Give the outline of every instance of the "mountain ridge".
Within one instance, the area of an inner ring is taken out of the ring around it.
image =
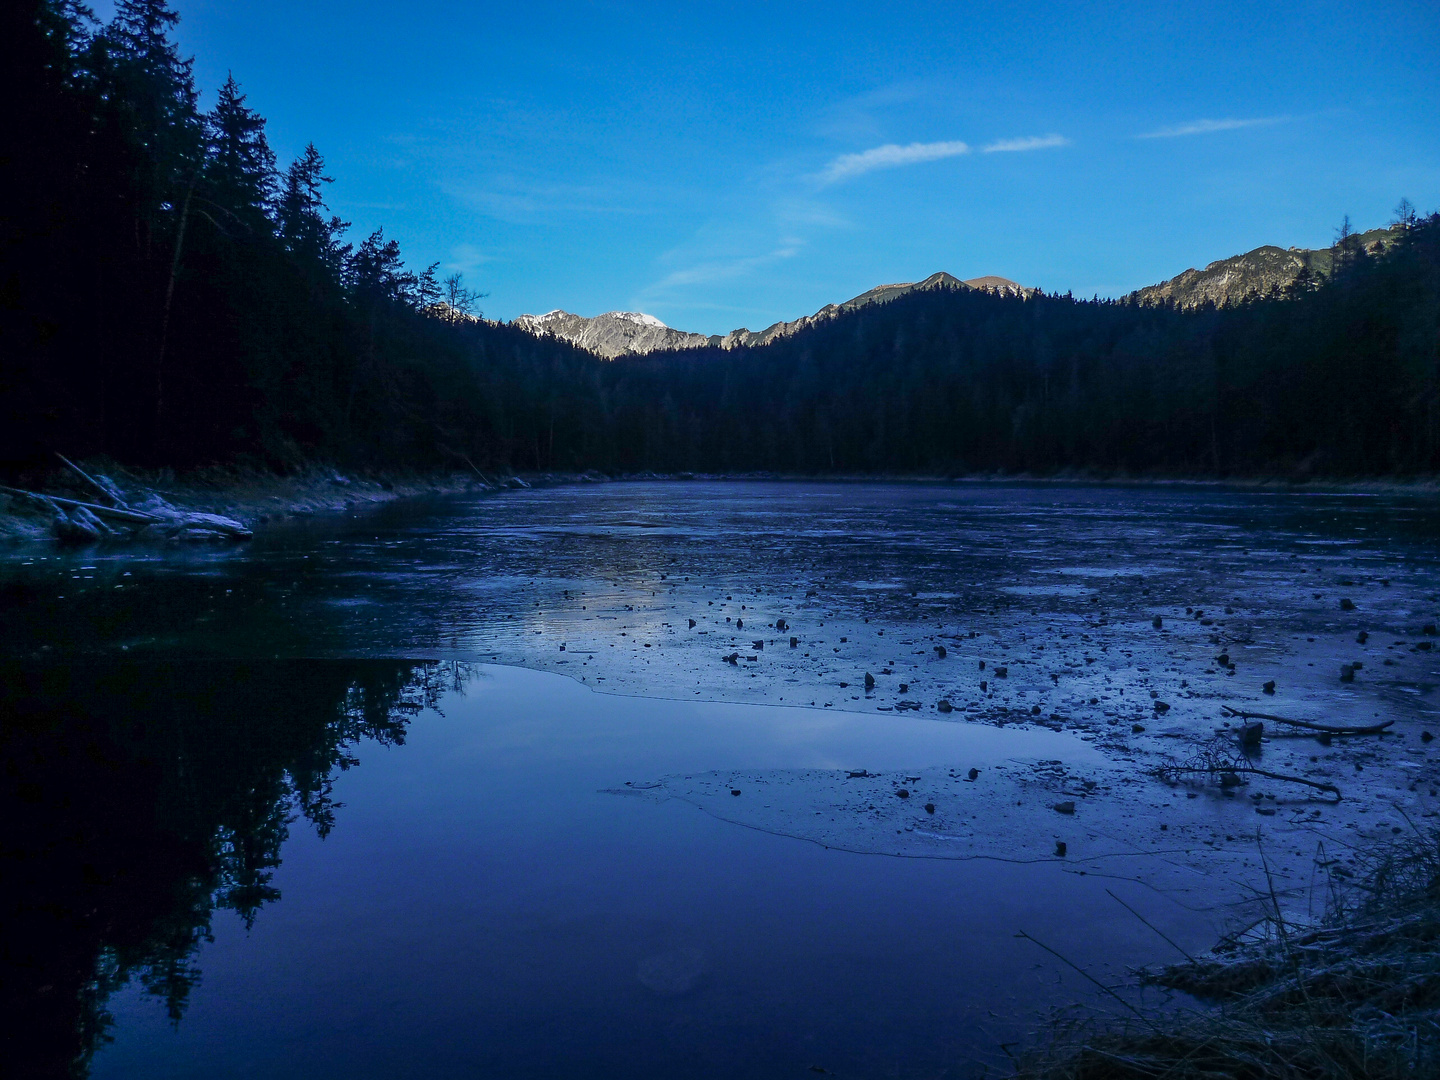
[[[612,311],[588,318],[557,309],[541,315],[521,314],[511,324],[537,336],[553,336],[607,359],[665,351],[710,347],[728,350],[765,345],[869,304],[884,303],[911,292],[943,289],[987,291],[1004,295],[1029,296],[1037,290],[994,275],[961,280],[941,270],[920,281],[878,285],[842,303],[827,304],[813,314],[788,321],[779,321],[757,332],[742,327],[721,335],[704,335],[671,328],[653,316],[637,312]],[[1123,298],[1144,305],[1171,305],[1187,311],[1210,305],[1221,307],[1284,293],[1303,278],[1322,279],[1333,274],[1338,246],[1316,249],[1266,245],[1207,264],[1203,269],[1189,268],[1172,278],[1132,291]],[[1378,254],[1393,244],[1403,229],[1391,225],[1355,234],[1342,243],[1357,251]]]
[[[988,291],[1006,295],[1030,295],[1034,290],[1002,277],[991,275],[962,281],[941,270],[920,281],[878,285],[840,304],[828,304],[813,314],[790,321],[779,321],[757,332],[742,327],[723,335],[703,335],[674,329],[652,316],[637,312],[610,311],[588,318],[557,309],[542,315],[521,314],[511,324],[538,336],[554,336],[607,359],[653,352],[712,347],[727,350],[764,345],[872,303],[883,303],[911,292],[943,289]]]
[[[649,352],[702,347],[711,343],[709,337],[670,328],[658,319],[644,313],[615,311],[588,318],[556,309],[542,315],[522,314],[512,321],[513,325],[538,336],[551,336],[567,341],[606,359],[615,359],[624,355],[642,355]]]
[[[1142,304],[1172,304],[1184,311],[1211,304],[1220,307],[1282,293],[1304,276],[1318,279],[1330,276],[1334,268],[1336,247],[1313,249],[1265,245],[1249,251],[1212,262],[1202,269],[1189,268],[1171,279],[1133,291],[1127,298]],[[1396,225],[1355,234],[1343,243],[1371,254],[1377,254],[1395,242],[1402,230]]]

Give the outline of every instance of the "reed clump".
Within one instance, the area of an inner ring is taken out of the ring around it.
[[[1019,1059],[1015,1076],[1031,1080],[1383,1080],[1440,1077],[1440,830],[1429,830],[1368,851],[1354,880],[1329,886],[1325,915],[1316,923],[1302,927],[1286,921],[1273,892],[1260,923],[1221,942],[1209,956],[1142,974],[1142,982],[1185,992],[1200,1000],[1202,1008],[1140,1012],[1123,1020],[1071,1016],[1053,1025],[1048,1043]]]

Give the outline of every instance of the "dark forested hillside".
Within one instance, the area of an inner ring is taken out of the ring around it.
[[[377,233],[352,246],[325,204],[325,162],[313,146],[281,172],[265,140],[265,125],[233,79],[220,88],[213,110],[200,113],[189,65],[169,38],[177,18],[163,0],[120,0],[113,23],[100,28],[71,0],[24,0],[4,6],[2,31],[20,65],[5,68],[0,194],[0,456],[14,463],[62,449],[144,462],[187,464],[246,456],[280,467],[319,457],[371,464],[461,465],[468,456],[532,467],[547,463],[551,446],[573,458],[583,447],[565,442],[568,389],[591,384],[598,362],[575,349],[488,325],[438,303],[447,291],[433,274],[407,271],[397,245]]]
[[[649,467],[922,472],[1095,470],[1109,472],[1227,475],[1276,470],[1299,475],[1415,474],[1440,472],[1440,216],[1406,228],[1396,247],[1378,256],[1340,250],[1334,275],[1323,283],[1301,282],[1288,295],[1220,309],[1187,311],[1126,301],[1079,301],[1059,296],[1003,297],[972,291],[920,292],[852,313],[764,348],[738,352],[698,350],[631,360],[606,370],[622,445]]]
[[[1440,218],[1408,220],[1394,244],[1378,254],[1342,240],[1327,279],[1303,277],[1285,294],[1215,311],[939,289],[852,311],[764,347],[726,351],[702,349],[606,362],[560,342],[468,316],[464,282],[406,268],[397,244],[379,232],[357,241],[326,206],[326,166],[315,146],[281,169],[265,141],[265,123],[232,78],[202,114],[189,65],[170,39],[176,17],[164,0],[121,0],[112,23],[100,27],[74,0],[20,0],[3,6],[0,27],[15,59],[0,75],[0,459],[11,467],[63,452],[177,466],[241,460],[283,470],[316,460],[363,467],[841,472],[1100,471],[1226,475],[1275,470],[1332,475],[1437,473],[1440,457]]]

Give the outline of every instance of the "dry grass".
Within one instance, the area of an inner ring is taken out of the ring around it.
[[[1212,1007],[1137,1016],[1121,1021],[1087,1018],[1057,1022],[1050,1043],[1021,1059],[1016,1075],[1031,1080],[1217,1080],[1224,1077],[1245,1080],[1390,1080],[1440,1077],[1440,831],[1432,831],[1373,850],[1355,884],[1331,888],[1325,917],[1316,925],[1302,928],[1287,924],[1272,896],[1267,917],[1243,936],[1226,940],[1208,957],[1145,974],[1144,982],[1190,993]]]

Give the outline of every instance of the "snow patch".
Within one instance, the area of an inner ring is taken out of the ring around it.
[[[608,317],[631,322],[641,326],[663,329],[668,329],[667,325],[655,317],[644,313],[615,311],[606,313]]]

